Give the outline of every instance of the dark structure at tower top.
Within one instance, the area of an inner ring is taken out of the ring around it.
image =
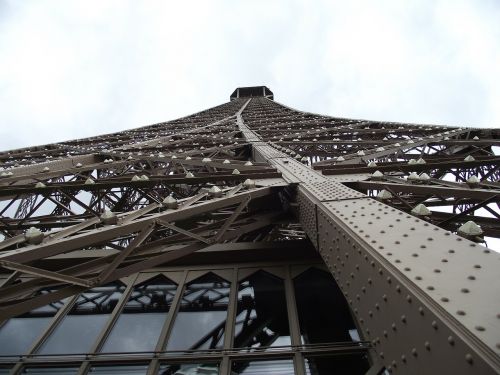
[[[266,86],[254,86],[250,87],[240,87],[234,90],[229,99],[232,100],[239,98],[261,97],[265,97],[269,99],[273,100],[274,98],[273,92]]]
[[[120,132],[0,153],[0,374],[41,374],[228,375],[247,374],[348,375],[424,374],[487,375],[500,374],[500,311],[499,254],[482,245],[488,237],[500,238],[500,157],[495,153],[500,145],[500,130],[358,120],[302,112],[276,102],[267,86],[236,88],[228,102],[182,118]]]

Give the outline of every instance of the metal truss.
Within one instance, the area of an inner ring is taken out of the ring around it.
[[[0,153],[0,235],[0,264],[6,276],[0,286],[0,319],[6,319],[92,288],[125,278],[129,275],[196,255],[202,258],[227,246],[272,247],[308,237],[341,288],[365,340],[372,342],[373,373],[383,368],[393,373],[410,374],[453,372],[459,374],[491,374],[500,372],[500,284],[497,279],[499,255],[480,245],[489,237],[500,238],[500,155],[500,130],[381,122],[330,117],[298,111],[275,102],[269,88],[237,88],[230,102],[177,120],[106,135]],[[206,337],[204,342],[220,338],[219,330]]]

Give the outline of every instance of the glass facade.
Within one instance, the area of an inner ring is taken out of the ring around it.
[[[223,343],[225,326],[225,322],[227,318],[227,310],[229,299],[230,284],[226,281],[212,273],[209,273],[186,285],[182,297],[182,301],[176,316],[173,327],[167,347],[168,351],[203,349],[210,349],[221,348]]]
[[[259,271],[239,283],[237,311],[237,315],[235,325],[235,330],[234,347],[247,347],[251,348],[262,347],[282,346],[291,344],[284,285],[284,281],[266,272]]]
[[[43,344],[38,352],[41,354],[61,354],[84,353],[89,352],[94,341],[108,319],[111,312],[116,305],[124,290],[125,286],[121,283],[114,283],[109,285],[94,288],[81,294],[67,315]]]
[[[263,360],[247,361],[241,361],[233,362],[232,367],[233,374],[246,375],[286,375],[294,373],[294,365],[292,359],[282,359],[278,360],[269,360],[261,361]]]
[[[0,355],[14,355],[16,356],[26,354],[29,348],[34,344],[36,340],[48,326],[55,314],[63,307],[66,300],[55,302],[33,310],[28,313],[9,319],[0,326]],[[45,294],[48,290],[42,290],[39,294]]]
[[[178,270],[136,274],[133,278],[90,289],[73,298],[48,305],[7,321],[0,328],[0,349],[2,353],[30,356],[23,359],[0,357],[0,366],[14,368],[13,374],[121,374],[130,375],[149,374],[176,375],[295,374],[300,365],[304,373],[314,375],[329,375],[335,373],[364,374],[369,367],[368,352],[369,345],[360,339],[346,302],[330,274],[314,266],[301,266],[301,272],[293,271],[293,266],[285,264],[274,264],[269,267],[251,268],[230,266],[218,271],[196,268],[185,270],[180,280]],[[53,319],[58,310],[60,317]],[[0,367],[1,374],[8,372]]]
[[[177,285],[162,275],[134,287],[134,289],[118,319],[111,331],[102,349],[102,352],[136,352],[153,351],[172,303],[177,289]]]
[[[302,341],[305,344],[314,344],[332,342],[341,342],[352,341],[355,337],[359,341],[356,328],[342,293],[329,273],[315,268],[311,268],[294,279],[295,296],[296,302]],[[321,306],[321,308],[310,308],[313,306]]]

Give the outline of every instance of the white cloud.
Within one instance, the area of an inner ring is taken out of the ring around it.
[[[175,118],[224,102],[236,86],[266,84],[274,91],[277,100],[296,108],[332,115],[398,121],[460,124],[495,127],[500,125],[500,67],[499,25],[500,7],[496,1],[319,1],[314,3],[303,1],[200,2],[128,1],[0,1],[0,150],[111,132]]]

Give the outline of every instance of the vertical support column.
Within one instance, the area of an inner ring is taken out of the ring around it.
[[[297,310],[296,305],[295,294],[293,284],[291,277],[290,267],[288,264],[285,271],[285,290],[287,307],[287,311],[289,319],[289,324],[291,343],[293,347],[297,347],[302,345],[300,334],[300,330]],[[295,371],[295,375],[305,375],[305,366],[304,359],[300,352],[296,351],[293,358]]]
[[[231,280],[231,286],[228,304],[227,321],[226,319],[224,342],[224,352],[221,364],[220,363],[219,375],[231,375],[230,359],[226,353],[226,351],[231,349],[233,345],[234,332],[234,328],[235,324],[237,303],[238,287],[238,272],[237,268],[233,268],[233,274]]]

